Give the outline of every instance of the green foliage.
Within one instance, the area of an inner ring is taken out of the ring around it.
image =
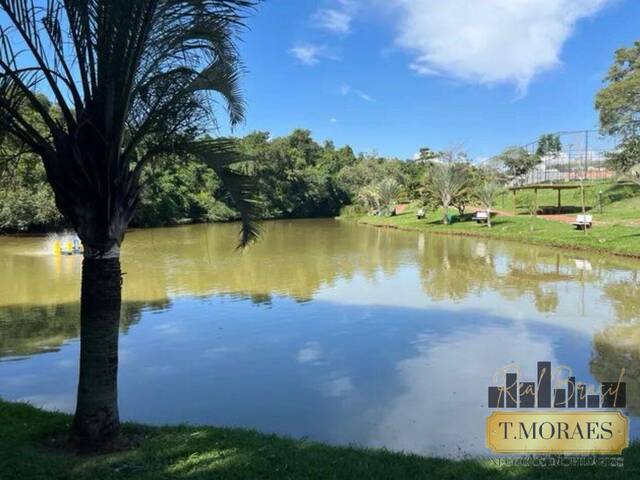
[[[520,194],[517,198],[516,206],[519,208],[525,209],[529,215],[533,217],[537,214],[539,207],[538,201],[535,194],[531,192],[527,191]],[[531,227],[533,230],[533,223]]]
[[[218,105],[224,106],[231,126],[243,121],[245,104],[240,87],[242,67],[236,42],[247,15],[256,2],[251,0],[197,1],[126,1],[0,0],[2,23],[0,31],[0,129],[21,142],[19,147],[39,156],[47,171],[47,180],[55,193],[56,205],[85,245],[102,252],[119,245],[140,201],[141,187],[139,180],[145,166],[167,155],[197,149],[193,156],[213,168],[231,196],[242,218],[241,245],[255,236],[252,181],[232,168],[231,152],[205,136],[217,123]],[[164,194],[156,212],[162,222],[162,214],[187,207],[174,195]],[[38,97],[37,88],[49,92],[55,101],[55,109]],[[209,160],[225,157],[223,165]]]
[[[57,227],[62,224],[62,218],[55,205],[52,192],[48,184],[43,184],[43,188],[35,190],[29,186],[20,185],[10,189],[0,191],[0,231],[14,231],[44,230]]]
[[[403,189],[400,183],[394,178],[387,178],[378,183],[378,193],[383,210],[388,213],[394,210],[403,192]]]
[[[439,157],[439,156],[438,152],[436,152],[427,147],[424,147],[419,149],[418,159],[417,160],[422,163],[424,163],[433,161]]]
[[[31,154],[24,154],[15,159],[0,177],[0,231],[11,231],[16,232],[32,230],[43,230],[60,226],[62,222],[62,218],[56,207],[53,193],[46,180],[46,175],[42,164],[38,158]]]
[[[544,134],[539,138],[536,153],[537,157],[542,157],[548,155],[555,156],[561,152],[562,148],[562,144],[559,136],[552,134]]]
[[[45,170],[39,157],[29,151],[21,141],[3,131],[0,131],[0,197],[0,231],[18,232],[32,230],[44,230],[60,226],[63,220],[56,207],[53,191],[48,185]],[[34,129],[40,133],[45,129],[42,121],[31,108],[22,108],[23,115]],[[54,117],[58,114],[56,110],[44,95],[36,95],[37,100],[40,106]]]
[[[371,202],[363,201],[359,194],[366,186],[382,187],[383,208],[390,210],[397,201],[420,199],[424,194],[424,180],[433,163],[419,160],[406,161],[369,154],[356,155],[349,146],[338,148],[331,142],[317,143],[309,131],[298,129],[287,136],[271,139],[268,132],[255,132],[231,142],[241,155],[252,160],[245,165],[255,182],[261,218],[292,218],[337,216],[344,206],[356,203],[374,208]],[[207,152],[201,152],[200,144],[208,142],[206,138],[201,142],[179,142],[175,151],[155,155],[154,161],[145,164],[140,177],[141,193],[131,225],[138,227],[167,225],[188,220],[198,222],[237,219],[240,213],[232,200],[229,182],[207,163]],[[60,225],[63,221],[54,204],[41,161],[37,156],[21,152],[21,144],[13,138],[6,136],[0,139],[0,160],[12,166],[0,180],[0,229],[8,231],[45,229]],[[30,109],[25,113],[38,130],[45,130],[42,120]],[[39,99],[45,109],[55,116],[56,107],[43,96]],[[145,150],[153,150],[152,145],[145,145]]]
[[[373,212],[390,213],[398,202],[418,200],[431,211],[443,205],[442,195],[449,192],[448,206],[455,206],[462,215],[466,206],[474,201],[474,188],[490,176],[499,180],[495,174],[473,166],[461,152],[439,154],[445,161],[402,160],[369,154],[356,155],[350,147],[337,148],[330,140],[319,145],[307,130],[295,130],[290,135],[272,139],[267,132],[254,132],[234,142],[240,153],[253,161],[245,163],[256,183],[256,190],[263,218],[292,218],[336,216],[344,212]],[[142,189],[132,225],[138,227],[169,225],[186,221],[203,222],[239,219],[239,214],[226,186],[214,171],[195,158],[195,153],[163,154],[142,169],[141,180]],[[62,219],[55,207],[41,161],[33,155],[20,153],[19,146],[4,142],[5,158],[12,152],[20,161],[13,162],[12,175],[0,178],[0,230],[40,230],[60,225]],[[451,170],[444,169],[443,164],[452,165]],[[344,209],[349,205],[358,205],[351,209]]]
[[[607,166],[619,174],[628,174],[636,165],[640,164],[640,137],[633,136],[624,140],[617,150],[607,153]]]
[[[498,156],[497,159],[503,163],[511,177],[516,178],[525,175],[531,171],[534,167],[540,163],[540,158],[536,155],[529,152],[524,147],[510,147]]]
[[[357,204],[349,205],[343,207],[340,211],[340,218],[359,218],[369,213],[367,208],[361,205]]]
[[[350,196],[344,184],[337,180],[338,172],[345,166],[356,161],[351,149],[347,147],[337,150],[329,141],[323,146],[316,144],[308,130],[295,130],[290,136],[270,140],[267,132],[257,132],[249,135],[240,141],[242,151],[256,160],[255,173],[258,179],[259,198],[264,206],[264,216],[268,218],[287,218],[333,216],[338,215],[341,207],[350,202]]]
[[[500,184],[494,179],[486,179],[476,186],[474,193],[475,198],[482,204],[482,206],[489,210],[492,208],[498,196],[505,192]]]
[[[357,195],[357,199],[363,207],[367,209],[372,213],[379,213],[385,215],[391,215],[404,192],[403,186],[393,177],[387,177],[379,182],[375,182],[361,188]]]
[[[588,209],[595,209],[598,205],[598,189],[592,186],[584,185],[584,197],[585,207]]]
[[[147,166],[143,172],[142,179],[143,188],[133,224],[139,226],[156,226],[173,224],[185,219],[190,219],[198,221],[208,221],[227,220],[237,218],[238,214],[223,202],[215,197],[216,192],[220,192],[221,183],[212,170],[200,163],[192,160],[183,160],[170,157],[166,157]]]
[[[544,219],[540,217],[519,215],[513,216],[499,214],[492,220],[493,228],[482,228],[473,221],[461,221],[451,225],[439,224],[440,212],[428,214],[427,221],[416,219],[415,210],[409,209],[402,215],[394,217],[365,217],[361,223],[398,227],[403,229],[465,236],[469,234],[502,240],[518,241],[527,244],[535,244],[547,247],[554,246],[565,249],[584,250],[606,253],[613,253],[629,256],[640,257],[640,243],[638,243],[637,212],[640,207],[639,197],[619,202],[609,208],[609,213],[604,216],[594,213],[595,220],[608,220],[598,224],[586,235],[564,222]],[[627,224],[619,223],[623,220],[629,220]]]
[[[443,223],[448,224],[449,220],[448,210],[449,206],[457,204],[461,214],[463,213],[470,187],[472,167],[465,161],[466,157],[462,154],[454,152],[447,152],[441,157],[442,161],[433,164],[428,173],[426,188],[427,195],[424,203],[427,205],[433,204],[437,199],[444,212],[443,219]]]
[[[601,129],[608,134],[618,134],[627,139],[637,136],[640,116],[640,98],[637,93],[640,89],[640,41],[636,41],[632,47],[616,50],[614,62],[605,79],[608,84],[597,93],[595,105],[599,113]]]
[[[618,135],[621,139],[621,144],[617,150],[607,155],[607,165],[620,174],[626,174],[636,181],[635,166],[640,164],[640,98],[637,93],[640,89],[640,41],[636,41],[632,47],[619,49],[615,54],[614,62],[605,79],[608,84],[597,93],[595,105],[599,113],[601,130],[607,134]]]

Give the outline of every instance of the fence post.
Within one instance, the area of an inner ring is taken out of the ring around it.
[[[587,179],[588,163],[588,158],[589,138],[589,131],[585,129],[585,147],[584,168],[584,174],[583,176],[585,180]]]

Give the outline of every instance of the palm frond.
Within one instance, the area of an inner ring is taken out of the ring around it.
[[[261,216],[261,205],[257,198],[257,178],[248,171],[250,160],[243,156],[237,149],[236,143],[230,139],[205,139],[192,142],[184,149],[200,161],[214,170],[229,193],[241,217],[241,225],[239,248],[243,248],[259,237],[261,230],[258,221]]]
[[[0,32],[0,127],[41,156],[56,197],[57,206],[74,226],[98,221],[100,228],[84,229],[85,235],[118,238],[131,216],[139,195],[139,176],[144,165],[173,148],[177,138],[202,138],[217,131],[218,98],[222,97],[232,127],[244,118],[244,104],[240,89],[241,64],[235,43],[247,12],[258,0],[0,0],[0,12],[3,22]],[[253,224],[252,181],[235,161],[226,165],[222,158],[228,154],[220,143],[203,142],[199,157],[211,166],[225,183],[243,218],[242,245],[247,243],[258,233]],[[43,108],[35,94],[39,91],[52,92],[59,115]],[[24,113],[28,108],[43,120],[46,132],[36,130]],[[90,207],[94,214],[85,214]]]

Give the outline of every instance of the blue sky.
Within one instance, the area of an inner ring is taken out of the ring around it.
[[[375,0],[266,0],[250,20],[240,49],[247,69],[244,84],[248,106],[246,124],[236,130],[237,135],[264,129],[276,136],[288,134],[294,128],[309,128],[317,140],[332,139],[337,145],[350,144],[356,150],[409,159],[422,146],[440,149],[462,144],[474,158],[489,157],[509,145],[526,143],[546,132],[597,127],[594,97],[617,49],[639,39],[640,2],[633,0]]]

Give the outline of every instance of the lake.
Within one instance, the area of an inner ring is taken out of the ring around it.
[[[633,260],[475,238],[432,235],[369,227],[336,220],[266,221],[261,241],[246,251],[235,251],[238,228],[234,223],[129,231],[123,247],[123,318],[121,327],[119,393],[121,418],[154,424],[183,423],[238,426],[341,444],[349,443],[444,456],[484,455],[488,389],[504,365],[517,364],[523,375],[534,380],[537,360],[571,367],[578,380],[593,383],[617,380],[621,367],[626,369],[627,399],[633,438],[639,437],[637,416],[640,411],[640,263]],[[0,237],[0,397],[69,412],[74,410],[79,351],[79,283],[82,259],[78,256],[53,256],[51,237]]]

